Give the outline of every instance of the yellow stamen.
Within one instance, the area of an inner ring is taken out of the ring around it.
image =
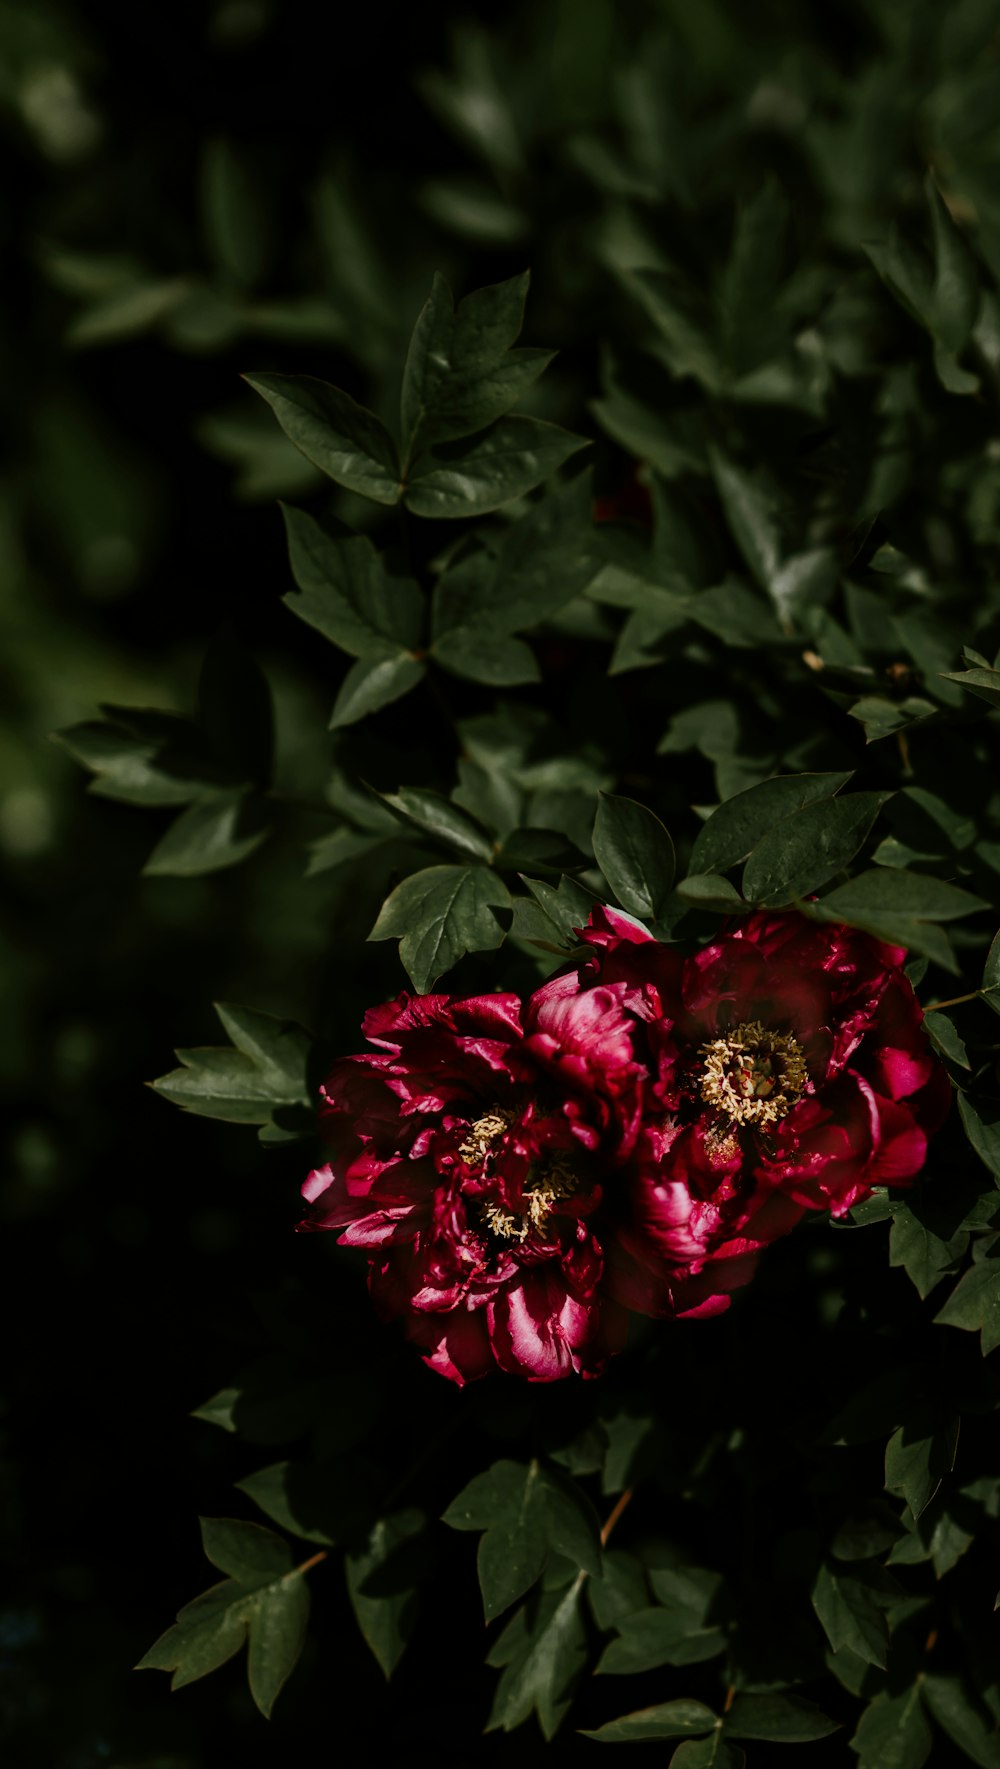
[[[514,1121],[515,1114],[495,1104],[486,1114],[471,1125],[466,1140],[459,1146],[459,1154],[471,1165],[481,1165],[494,1149]]]
[[[558,1202],[570,1196],[579,1189],[579,1181],[564,1155],[557,1155],[550,1158],[537,1178],[532,1178],[526,1188],[529,1196],[528,1216],[532,1225],[540,1230]]]
[[[485,1216],[488,1228],[499,1237],[523,1241],[527,1235],[531,1226],[529,1219],[504,1210],[493,1202],[485,1206]]]
[[[485,1204],[484,1214],[488,1229],[501,1238],[522,1241],[533,1231],[541,1232],[558,1202],[579,1190],[579,1181],[565,1156],[557,1155],[548,1159],[542,1167],[530,1171],[524,1191],[527,1208],[518,1214],[492,1202]]]
[[[719,1109],[732,1125],[767,1125],[784,1117],[808,1084],[808,1072],[802,1048],[792,1034],[773,1032],[758,1021],[740,1023],[727,1034],[702,1046],[701,1053],[705,1060],[700,1090],[703,1100]]]

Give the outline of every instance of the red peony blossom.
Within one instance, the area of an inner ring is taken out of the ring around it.
[[[610,1293],[627,1308],[652,1313],[714,1314],[728,1307],[731,1291],[751,1277],[759,1249],[796,1225],[806,1210],[826,1209],[840,1217],[879,1184],[907,1185],[924,1164],[928,1135],[941,1124],[951,1101],[950,1085],[923,1032],[922,1011],[902,967],[906,952],[847,926],[814,923],[796,912],[757,912],[690,956],[658,942],[612,910],[597,910],[581,936],[594,950],[576,973],[580,990],[624,985],[623,1006],[645,1022],[650,1080],[607,1281]]]
[[[383,1315],[401,1317],[431,1366],[462,1384],[497,1366],[536,1381],[597,1373],[624,1338],[627,1311],[671,1317],[716,1314],[751,1276],[760,1248],[795,1226],[807,1208],[845,1212],[879,1183],[906,1183],[923,1165],[927,1134],[942,1120],[951,1094],[922,1030],[920,1009],[901,967],[905,953],[852,929],[817,925],[794,913],[754,915],[691,956],[663,944],[611,909],[597,909],[581,936],[591,952],[577,967],[548,981],[524,1004],[513,995],[404,997],[368,1013],[364,1029],[376,1052],[338,1060],[321,1091],[330,1158],[302,1188],[315,1209],[303,1228],[339,1230],[341,1243],[368,1251],[372,1294]]]
[[[605,1254],[591,1221],[638,1135],[643,1072],[632,1051],[629,1021],[619,1008],[615,991],[597,986],[582,992],[573,980],[526,1007],[511,994],[455,1001],[443,995],[406,998],[368,1013],[364,1032],[380,1052],[336,1062],[323,1090],[323,1115],[332,1153],[329,1163],[311,1175],[303,1191],[317,1209],[303,1227],[340,1229],[340,1242],[369,1250],[371,1292],[384,1315],[400,1315],[431,1366],[461,1383],[498,1366],[539,1381],[599,1370],[623,1335],[624,1314],[604,1293]]]

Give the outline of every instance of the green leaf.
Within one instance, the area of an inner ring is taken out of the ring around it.
[[[166,279],[137,279],[112,292],[83,311],[67,328],[66,341],[74,347],[99,345],[136,336],[155,327],[190,300],[191,284],[180,276]]]
[[[946,836],[950,847],[957,851],[965,851],[974,843],[977,831],[975,818],[955,809],[937,795],[920,787],[910,786],[903,789],[901,808],[906,812],[911,807],[915,808],[924,829],[928,830],[935,847],[939,845],[939,830]]]
[[[247,787],[228,791],[218,791],[189,805],[176,819],[153,849],[142,870],[144,876],[195,877],[221,870],[241,863],[265,841],[272,831],[265,803]]]
[[[97,796],[150,807],[186,805],[219,781],[206,747],[204,738],[192,721],[159,710],[104,706],[105,719],[81,723],[56,734],[57,740],[95,776],[88,789]]]
[[[223,137],[208,141],[205,146],[202,168],[202,203],[204,228],[209,249],[223,278],[243,290],[251,289],[260,279],[266,266],[267,229],[260,199],[259,181],[246,157],[232,141]]]
[[[639,1610],[624,1617],[618,1624],[619,1637],[607,1646],[597,1668],[600,1674],[633,1674],[667,1663],[679,1665],[698,1662],[717,1656],[726,1646],[726,1631],[711,1618],[725,1591],[720,1575],[693,1566],[652,1572],[651,1582],[660,1606]]]
[[[264,1467],[236,1482],[237,1489],[245,1494],[270,1518],[288,1532],[310,1542],[329,1546],[357,1538],[359,1531],[368,1532],[372,1519],[372,1494],[356,1468],[349,1467],[343,1458],[301,1462],[284,1461]]]
[[[405,497],[407,508],[420,516],[450,519],[482,515],[536,488],[589,441],[552,424],[528,417],[505,417],[470,441],[438,445],[424,452],[413,467]]]
[[[915,1195],[911,1203],[905,1199],[893,1200],[892,1207],[893,1220],[890,1235],[890,1265],[904,1267],[923,1300],[946,1273],[953,1268],[964,1252],[968,1241],[968,1235],[960,1232],[946,1238],[936,1233],[925,1219],[928,1202],[921,1196]]]
[[[984,966],[982,981],[982,990],[1000,989],[1000,932],[998,932],[991,943]]]
[[[171,1688],[178,1689],[212,1672],[236,1654],[247,1638],[249,1623],[249,1604],[246,1591],[236,1581],[226,1580],[212,1587],[179,1610],[175,1624],[161,1635],[138,1663],[137,1669],[157,1669],[174,1672]]]
[[[290,1544],[261,1525],[229,1518],[201,1518],[200,1523],[204,1552],[213,1565],[240,1583],[249,1584],[259,1577],[281,1576],[292,1569],[294,1563]]]
[[[648,1607],[650,1602],[649,1588],[643,1567],[635,1556],[619,1549],[605,1549],[603,1556],[603,1568],[600,1578],[592,1577],[588,1580],[587,1593],[596,1624],[601,1630],[606,1631],[616,1628],[625,1617]]]
[[[932,218],[935,267],[933,290],[934,331],[946,350],[955,356],[969,341],[982,299],[978,268],[964,237],[957,227],[931,176],[926,180],[926,191]]]
[[[348,671],[341,685],[330,719],[330,729],[340,729],[354,723],[404,696],[422,680],[426,672],[425,664],[410,656],[400,653],[393,657],[367,657],[358,659]]]
[[[727,914],[741,911],[747,907],[738,890],[725,877],[715,874],[692,874],[677,883],[676,894],[694,907],[701,907]]]
[[[692,874],[722,874],[739,861],[747,859],[751,851],[779,819],[786,818],[814,803],[829,801],[852,777],[851,772],[777,776],[737,794],[720,805],[699,831],[689,860]]]
[[[936,1431],[923,1433],[919,1425],[909,1424],[898,1427],[887,1445],[885,1459],[885,1488],[905,1499],[914,1518],[919,1518],[937,1491],[943,1478],[954,1466],[959,1433],[959,1421],[958,1416]]]
[[[774,503],[757,482],[727,459],[717,450],[711,449],[709,460],[730,529],[753,576],[764,590],[770,592],[780,570],[782,553],[781,540],[775,517]]]
[[[665,356],[673,373],[678,376],[693,376],[711,393],[721,393],[726,381],[726,371],[717,348],[706,327],[704,302],[699,302],[694,290],[685,287],[675,275],[656,270],[636,269],[629,274],[628,284],[659,331]]]
[[[510,632],[535,626],[553,615],[588,587],[600,567],[591,515],[591,475],[583,472],[564,485],[557,483],[506,528],[497,553],[493,572],[484,589],[478,613],[501,631]]]
[[[687,615],[726,645],[756,651],[778,640],[780,631],[771,608],[759,594],[737,580],[726,579],[723,583],[702,591],[687,601]]]
[[[928,875],[912,873],[901,869],[877,867],[858,875],[825,895],[820,902],[808,904],[807,913],[822,921],[840,921],[863,929],[884,940],[924,952],[950,970],[957,968],[949,944],[934,923],[953,920],[987,907],[983,900],[952,884]]]
[[[524,803],[522,790],[503,767],[488,768],[464,755],[459,757],[457,764],[459,783],[452,791],[452,801],[469,811],[482,823],[502,837],[506,837],[522,823]]]
[[[530,866],[555,874],[565,865],[577,867],[584,863],[583,853],[555,830],[526,826],[513,829],[507,835],[496,853],[494,865],[502,871],[515,871]]]
[[[738,211],[731,252],[719,289],[720,322],[730,365],[735,372],[745,372],[778,357],[789,334],[791,316],[782,310],[779,295],[782,286],[789,221],[789,199],[773,177]]]
[[[595,857],[619,902],[628,913],[644,919],[656,920],[664,912],[673,885],[675,862],[673,843],[665,827],[650,809],[632,800],[606,793],[600,793],[593,837]]]
[[[884,1501],[876,1500],[849,1515],[838,1528],[830,1544],[830,1552],[837,1559],[850,1562],[883,1556],[900,1538],[901,1526],[895,1510]]]
[[[1000,1103],[986,1099],[980,1100],[977,1107],[973,1105],[967,1094],[959,1092],[958,1097],[959,1113],[968,1139],[977,1154],[1000,1184]]]
[[[577,931],[586,926],[595,901],[593,894],[574,879],[564,876],[555,888],[550,882],[534,879],[522,874],[522,881],[531,894],[531,900],[514,899],[513,933],[533,943],[565,950],[577,944]]]
[[[927,1674],[924,1678],[922,1688],[924,1699],[933,1717],[947,1734],[980,1769],[1000,1769],[1000,1733],[991,1717],[987,1716],[959,1677]]]
[[[427,1569],[426,1532],[427,1518],[421,1510],[410,1508],[381,1519],[373,1526],[365,1549],[347,1554],[345,1566],[349,1596],[359,1627],[388,1681],[414,1633],[418,1617],[418,1588]]]
[[[609,1744],[705,1734],[719,1725],[718,1716],[709,1708],[696,1700],[680,1699],[660,1704],[625,1715],[606,1723],[596,1730],[582,1730],[582,1735]]]
[[[943,679],[955,682],[962,688],[993,706],[1000,706],[1000,671],[992,668],[974,668],[963,672],[943,672]]]
[[[586,1662],[586,1630],[581,1608],[581,1593],[584,1576],[581,1572],[566,1590],[547,1593],[515,1615],[488,1655],[488,1664],[503,1667],[486,1730],[512,1730],[536,1711],[544,1738],[551,1741],[568,1710],[574,1686]]]
[[[285,435],[310,461],[335,482],[380,504],[395,505],[401,496],[400,470],[395,444],[380,420],[342,391],[314,377],[287,377],[270,374],[244,375],[249,385],[271,406]]]
[[[290,1575],[272,1587],[255,1609],[250,1624],[248,1658],[248,1678],[251,1694],[257,1706],[266,1717],[270,1717],[276,1699],[299,1659],[305,1644],[310,1608],[309,1588],[302,1576]]]
[[[926,256],[913,247],[892,221],[886,242],[864,241],[863,247],[881,277],[901,305],[921,324],[931,330],[932,294],[932,280]]]
[[[424,992],[468,951],[493,950],[502,943],[506,932],[495,911],[510,909],[511,899],[506,887],[492,870],[480,865],[458,866],[441,865],[425,869],[403,880],[383,903],[369,940],[400,939],[400,958],[418,992]]]
[[[589,475],[581,474],[566,485],[557,485],[508,525],[495,555],[483,549],[467,555],[440,576],[434,595],[432,655],[449,670],[491,686],[539,680],[538,666],[528,646],[511,636],[520,627],[534,627],[557,612],[588,586],[600,564],[593,550]]]
[[[394,793],[379,793],[379,797],[396,815],[404,825],[418,830],[435,840],[465,856],[478,860],[491,860],[494,852],[493,841],[478,820],[458,805],[430,789],[401,787]]]
[[[155,850],[148,870],[179,875],[200,873],[237,863],[256,847],[268,831],[264,805],[250,787],[267,785],[271,773],[273,746],[273,715],[267,679],[234,632],[225,628],[209,643],[199,676],[197,722],[153,710],[104,706],[105,719],[77,725],[59,736],[68,749],[97,775],[89,790],[101,796],[148,806],[191,805]]]
[[[608,674],[614,676],[636,669],[650,667],[665,660],[670,655],[675,636],[690,618],[690,603],[671,592],[647,586],[640,606],[635,608],[619,631]]]
[[[296,1566],[289,1544],[264,1527],[231,1519],[202,1519],[204,1551],[229,1577],[181,1609],[173,1626],[155,1642],[137,1667],[173,1671],[172,1688],[179,1688],[209,1673],[227,1660],[249,1639],[248,1674],[252,1696],[260,1710],[269,1717],[278,1694],[302,1652],[310,1601],[303,1575],[312,1560]]]
[[[877,1187],[870,1196],[852,1207],[849,1216],[849,1225],[853,1227],[865,1227],[891,1218],[893,1205],[886,1189]]]
[[[473,1479],[443,1514],[443,1521],[456,1530],[484,1532],[478,1551],[477,1562],[486,1620],[492,1620],[528,1590],[539,1577],[550,1548],[587,1572],[601,1575],[600,1536],[596,1518],[575,1483],[542,1468],[536,1459],[526,1465],[503,1459]]]
[[[839,1729],[838,1723],[832,1720],[815,1704],[798,1696],[775,1692],[761,1694],[737,1694],[725,1716],[726,1734],[735,1738],[767,1740],[782,1743],[811,1742],[830,1735]]]
[[[751,852],[743,873],[742,890],[745,900],[771,906],[783,906],[805,896],[827,883],[834,874],[847,867],[867,838],[878,811],[890,795],[880,792],[850,794],[811,805],[776,823]]]
[[[884,1668],[887,1661],[887,1625],[885,1615],[877,1605],[869,1586],[858,1577],[843,1574],[824,1563],[820,1569],[812,1593],[813,1606],[834,1651],[847,1647],[866,1663]]]
[[[747,1758],[741,1748],[728,1742],[720,1728],[704,1739],[687,1741],[681,1744],[671,1757],[669,1769],[743,1769]]]
[[[484,160],[502,189],[512,175],[516,179],[526,171],[524,153],[519,136],[519,119],[512,94],[503,78],[503,67],[495,37],[471,17],[467,26],[453,38],[453,69],[446,73],[435,68],[419,75],[417,85],[422,97],[445,127],[478,159]]]
[[[280,1109],[311,1104],[306,1071],[310,1043],[306,1034],[291,1022],[242,1007],[216,1003],[216,1011],[235,1048],[182,1049],[175,1052],[183,1066],[152,1083],[156,1090],[186,1111],[231,1122],[271,1125]]]
[[[726,1635],[719,1627],[699,1625],[692,1612],[670,1611],[660,1608],[647,1608],[625,1617],[619,1625],[619,1636],[608,1644],[597,1666],[597,1673],[615,1675],[640,1673],[666,1664],[678,1665],[701,1662],[716,1657],[725,1650]]]
[[[940,1493],[916,1524],[907,1512],[902,1520],[906,1532],[894,1544],[888,1564],[892,1566],[921,1564],[931,1560],[936,1579],[944,1577],[967,1551],[984,1525],[983,1511],[967,1490]]]
[[[866,1708],[849,1743],[862,1759],[858,1769],[921,1769],[931,1753],[933,1736],[925,1714],[921,1693],[923,1678],[919,1677],[910,1688],[897,1695],[883,1689]]]
[[[510,410],[550,363],[553,353],[542,350],[512,350],[520,331],[530,275],[525,274],[469,294],[455,310],[452,295],[443,276],[435,275],[430,296],[417,321],[407,355],[401,395],[401,422],[408,460],[426,444],[462,438],[478,432]]]
[[[453,627],[435,638],[431,651],[436,661],[454,675],[492,687],[506,687],[541,681],[541,673],[531,648],[522,640],[482,625]]]
[[[892,701],[883,696],[864,695],[847,708],[849,715],[864,727],[866,744],[871,744],[923,721],[939,710],[933,703],[918,696],[909,696],[902,701]]]
[[[932,1043],[939,1052],[959,1067],[969,1069],[971,1065],[965,1044],[953,1022],[946,1013],[932,1010],[925,1010],[924,1027]]]
[[[970,1266],[935,1317],[936,1323],[954,1326],[967,1331],[980,1331],[982,1355],[986,1356],[1000,1345],[1000,1237],[989,1237],[984,1241],[977,1242],[974,1248],[974,1263]]]
[[[390,575],[382,558],[367,537],[332,538],[313,517],[292,507],[284,506],[290,563],[300,594],[288,593],[283,600],[292,611],[344,651],[357,658],[398,658],[402,652],[410,655],[421,642],[425,604],[418,585],[410,579]]]

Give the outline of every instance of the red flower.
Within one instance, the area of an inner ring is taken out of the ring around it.
[[[430,1365],[461,1384],[497,1366],[536,1381],[596,1374],[623,1340],[628,1311],[674,1317],[717,1313],[752,1275],[759,1249],[794,1227],[808,1208],[843,1213],[879,1183],[905,1184],[923,1165],[927,1134],[942,1121],[950,1087],[923,1034],[920,1009],[902,969],[904,952],[851,929],[814,924],[796,913],[755,914],[687,958],[612,910],[598,909],[582,936],[591,953],[577,968],[549,980],[524,1004],[513,995],[405,997],[368,1013],[364,1029],[376,1052],[338,1060],[321,1091],[330,1158],[302,1188],[315,1209],[303,1228],[339,1230],[341,1243],[368,1251],[373,1298],[384,1316],[400,1316]]]
[[[730,1291],[750,1278],[759,1249],[794,1226],[807,1209],[828,1209],[837,1217],[869,1195],[875,1184],[907,1184],[924,1164],[928,1134],[940,1125],[950,1102],[950,1085],[922,1030],[922,1012],[902,968],[906,952],[849,927],[817,924],[794,912],[756,913],[689,957],[659,943],[612,910],[596,911],[582,937],[595,951],[577,972],[581,990],[624,984],[623,1004],[645,1020],[650,1081],[615,1244],[608,1289],[628,1308],[650,1312],[709,1314],[728,1307]]]
[[[628,1156],[637,1136],[643,1072],[632,1055],[630,1025],[613,989],[595,986],[582,991],[572,976],[553,985],[544,999],[524,1007],[514,995],[455,1000],[442,995],[406,998],[368,1013],[364,1031],[380,1052],[337,1061],[323,1089],[324,1116],[332,1157],[303,1187],[316,1212],[302,1227],[339,1229],[341,1242],[369,1250],[371,1292],[384,1315],[400,1315],[431,1366],[461,1383],[498,1366],[538,1381],[598,1371],[623,1334],[623,1312],[604,1295],[605,1251],[591,1224],[609,1180]]]

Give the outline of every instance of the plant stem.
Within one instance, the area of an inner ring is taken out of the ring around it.
[[[618,1521],[633,1497],[633,1488],[626,1488],[622,1493],[601,1529],[600,1536],[602,1547],[606,1546],[608,1540]]]
[[[979,991],[972,992],[934,1003],[924,1009],[925,1015],[931,1012],[940,1011],[950,1007],[971,1001],[977,998]]]
[[[295,1568],[295,1572],[301,1575],[306,1573],[312,1568],[323,1561],[328,1557],[328,1551],[324,1549],[317,1552]]]

